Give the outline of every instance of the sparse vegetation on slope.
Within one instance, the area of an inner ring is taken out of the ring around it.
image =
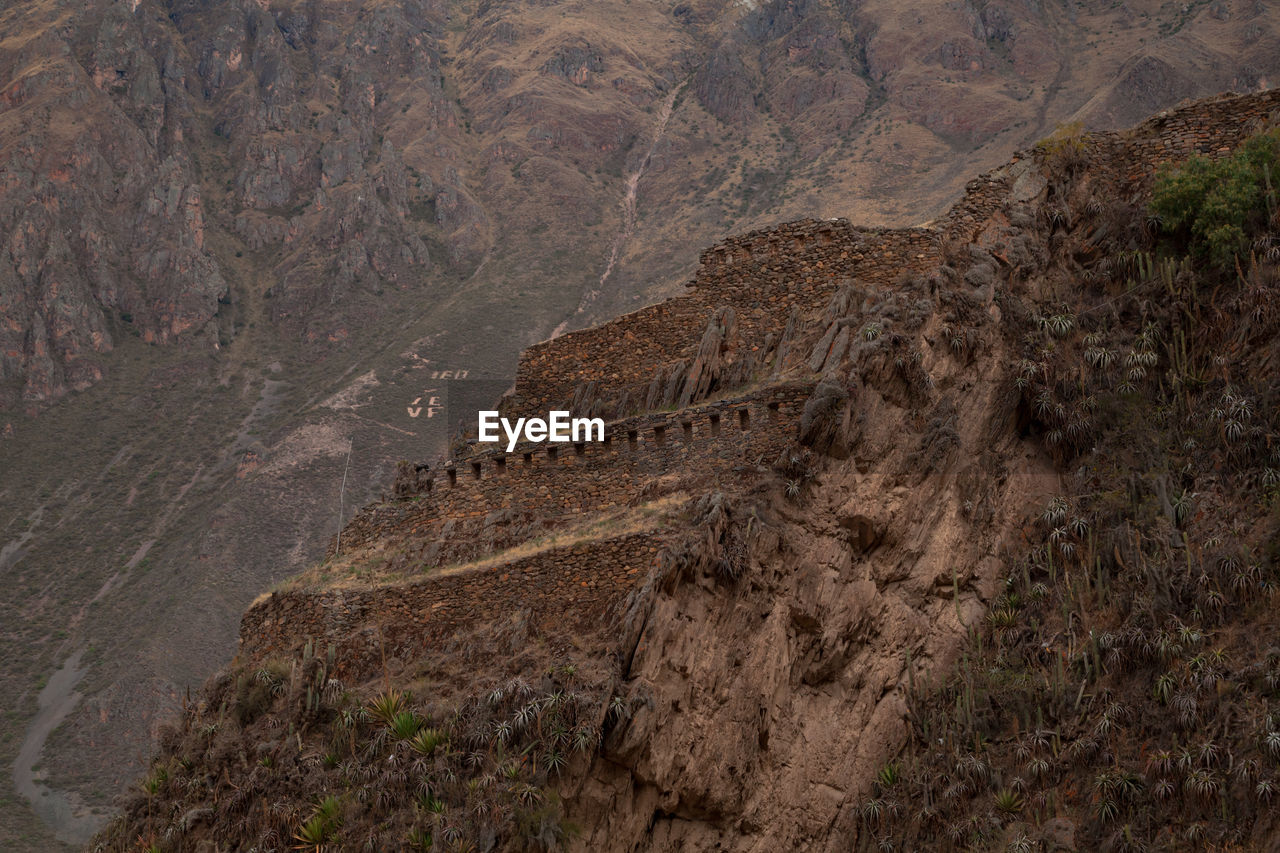
[[[1280,149],[1280,129],[1252,137],[1232,155],[1214,159],[1198,155],[1176,169],[1166,169],[1157,182],[1150,209],[1177,244],[1230,277],[1239,261],[1247,269],[1249,249],[1255,249],[1273,264],[1280,256]]]
[[[557,850],[573,834],[556,791],[558,779],[596,751],[604,728],[627,711],[621,704],[609,705],[609,677],[568,661],[548,666],[539,680],[514,677],[487,686],[468,685],[467,697],[455,702],[431,701],[431,689],[359,688],[343,684],[332,675],[336,662],[333,650],[318,655],[310,644],[298,660],[277,659],[220,676],[163,737],[164,752],[126,808],[123,817],[103,832],[93,849],[107,851],[194,849],[202,842],[236,839],[240,849],[477,851],[494,849]]]
[[[270,848],[291,845],[620,849],[1122,849],[1256,845],[1276,830],[1271,802],[1280,779],[1280,650],[1274,650],[1280,435],[1275,377],[1280,276],[1265,254],[1229,270],[1193,257],[1150,216],[1150,158],[1235,147],[1276,108],[1272,96],[1205,102],[1122,135],[1081,136],[1072,169],[1059,168],[1050,149],[979,179],[937,229],[873,233],[813,224],[761,233],[708,303],[668,302],[680,323],[627,372],[595,362],[620,336],[589,332],[537,350],[544,358],[518,380],[516,393],[567,394],[564,371],[609,391],[701,350],[696,333],[734,297],[751,324],[702,340],[731,363],[749,352],[789,389],[695,422],[690,410],[634,421],[608,453],[574,453],[523,505],[532,517],[563,513],[554,486],[610,483],[598,505],[638,507],[677,484],[692,496],[667,533],[546,551],[512,562],[515,552],[408,585],[292,590],[261,601],[244,616],[240,659],[189,712],[106,844],[190,845],[215,836]],[[478,516],[507,490],[465,489],[447,474],[439,485],[458,501],[416,501],[412,488],[348,526],[344,540],[353,550],[435,537],[431,523],[455,511]],[[186,814],[238,814],[237,797],[269,801],[244,812],[247,823],[192,828]],[[491,459],[471,471],[475,484],[521,483]],[[536,702],[488,693],[500,684],[535,685]],[[170,785],[183,767],[199,778],[190,799]],[[608,476],[622,458],[645,469],[634,480]],[[634,314],[611,328],[632,333],[658,311]],[[1247,240],[1268,240],[1267,223],[1250,222]],[[321,660],[310,636],[335,645]],[[517,745],[530,763],[506,763]]]
[[[969,649],[941,692],[920,688],[912,696],[913,736],[892,779],[879,778],[861,811],[866,849],[1050,850],[1251,849],[1277,831],[1273,799],[1280,780],[1280,620],[1276,616],[1280,522],[1280,384],[1273,369],[1280,323],[1280,271],[1272,254],[1238,258],[1251,244],[1270,245],[1277,233],[1268,175],[1278,140],[1275,131],[1254,137],[1230,157],[1196,159],[1158,179],[1152,207],[1176,239],[1159,244],[1144,220],[1140,200],[1108,203],[1096,183],[1067,181],[1051,203],[1070,213],[1061,227],[1054,223],[1043,249],[1042,285],[1054,269],[1072,271],[1072,286],[1011,293],[1003,305],[1024,354],[1016,375],[1025,425],[1059,461],[1065,488],[1024,532],[1026,545],[1009,552],[1006,585],[982,624],[973,624]],[[1081,252],[1089,235],[1108,234],[1092,255]]]

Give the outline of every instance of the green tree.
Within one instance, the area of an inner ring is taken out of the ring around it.
[[[1215,160],[1202,156],[1194,156],[1179,168],[1162,170],[1158,177],[1150,208],[1160,219],[1163,228],[1182,244],[1190,253],[1220,270],[1231,270],[1238,256],[1247,250],[1250,236],[1265,230],[1275,222],[1277,207],[1276,179],[1280,177],[1280,129],[1250,137],[1233,154]]]

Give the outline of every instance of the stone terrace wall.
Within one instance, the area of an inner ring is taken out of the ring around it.
[[[1193,155],[1222,153],[1237,146],[1246,138],[1261,129],[1266,122],[1280,122],[1280,90],[1274,90],[1250,95],[1223,95],[1159,113],[1131,130],[1112,134],[1089,134],[1089,140],[1096,146],[1097,154],[1108,157],[1121,178],[1131,182],[1147,181],[1163,164],[1184,160]]]
[[[651,498],[692,481],[707,487],[739,465],[771,464],[781,451],[795,441],[799,416],[813,388],[812,383],[773,386],[745,397],[709,403],[684,410],[630,418],[606,424],[605,441],[575,444],[520,444],[510,455],[502,447],[467,457],[426,480],[427,489],[414,498],[372,505],[361,512],[343,529],[341,541],[344,552],[403,537],[440,537],[445,523],[479,520],[498,510],[514,509],[544,519],[597,511],[635,503],[645,488]],[[453,535],[466,535],[475,528],[462,524]],[[668,471],[679,476],[665,483],[658,478]]]
[[[1135,127],[1122,132],[1092,132],[1084,135],[1090,169],[1105,180],[1131,189],[1134,184],[1145,184],[1164,164],[1180,162],[1196,154],[1213,155],[1233,149],[1268,122],[1274,125],[1280,121],[1280,89],[1245,95],[1223,95],[1161,112]],[[1030,156],[1033,152],[1017,152],[1008,164],[984,174],[966,184],[965,195],[934,224],[950,239],[970,240],[1004,205],[1010,185],[1009,167]]]
[[[598,326],[537,345],[522,355],[515,402],[528,413],[562,407],[581,383],[594,381],[609,389],[644,383],[658,368],[694,356],[709,318],[720,305],[735,309],[739,351],[762,345],[767,334],[781,330],[793,308],[810,317],[823,310],[835,289],[846,280],[890,286],[905,272],[927,273],[939,263],[942,239],[976,233],[1002,208],[1010,191],[1007,170],[997,170],[969,184],[964,198],[934,228],[874,231],[853,228],[846,221],[802,221],[729,239],[705,251],[690,293]],[[634,501],[665,474],[669,489],[682,477],[708,486],[740,465],[770,461],[793,440],[798,414],[811,386],[773,388],[742,399],[611,423],[608,445],[532,445],[507,455],[499,449],[466,457],[437,475],[420,499],[375,506],[361,513],[343,532],[344,550],[396,535],[419,538],[437,533],[439,525],[513,507],[544,517],[587,512]],[[482,630],[495,614],[527,612],[534,632],[580,631],[603,637],[611,614],[652,565],[662,543],[647,533],[546,552],[508,563],[381,589],[281,593],[257,603],[242,622],[242,656],[250,660],[296,651],[310,638],[339,644],[344,666],[367,676],[387,657],[413,657],[465,630]],[[1280,111],[1280,91],[1247,96],[1218,98],[1163,113],[1127,133],[1087,135],[1091,174],[1124,187],[1147,181],[1160,164],[1232,148]]]
[[[607,645],[615,641],[609,632],[630,592],[646,579],[664,543],[654,532],[646,532],[550,550],[510,562],[424,579],[416,583],[362,590],[336,589],[318,593],[292,592],[273,594],[256,602],[242,618],[238,662],[250,666],[272,657],[297,655],[310,639],[322,650],[333,644],[337,647],[337,676],[344,681],[371,678],[380,672],[384,661],[420,659],[428,649],[442,649],[455,635],[501,623],[503,616],[526,613],[529,636],[600,637]]]
[[[1006,203],[1011,185],[1008,173],[1009,166],[1023,159],[1023,154],[1016,154],[1010,164],[984,174],[966,183],[965,194],[935,225],[946,239],[971,242],[978,233]]]
[[[938,264],[941,238],[970,240],[1006,202],[1009,188],[1008,167],[1001,167],[970,182],[963,197],[930,229],[869,230],[852,227],[846,220],[803,220],[726,239],[705,251],[689,294],[662,302],[607,323],[535,345],[523,353],[517,372],[516,399],[518,406],[530,411],[564,405],[583,382],[596,381],[609,390],[645,383],[659,367],[693,357],[709,317],[723,304],[736,310],[742,347],[760,346],[766,333],[782,329],[793,306],[808,314],[820,310],[836,287],[845,279],[890,286],[903,271],[928,272]],[[1086,134],[1094,168],[1112,172],[1118,181],[1129,182],[1147,180],[1160,165],[1200,153],[1213,153],[1233,147],[1280,111],[1280,90],[1241,96],[1222,96],[1161,113],[1130,131]],[[1029,156],[1025,151],[1014,156],[1014,162]]]
[[[822,311],[841,282],[851,279],[863,284],[893,285],[904,272],[925,272],[938,263],[937,233],[926,229],[864,229],[852,227],[847,220],[805,220],[771,229],[755,231],[723,241],[703,252],[699,271],[692,284],[712,306],[731,305],[737,313],[739,329],[751,342],[760,340],[767,331],[781,331],[792,308],[798,308],[804,316]]]
[[[731,306],[736,313],[740,351],[763,345],[766,334],[781,332],[793,307],[807,317],[823,310],[837,287],[846,280],[890,286],[905,272],[926,272],[938,263],[937,233],[926,229],[871,230],[855,228],[845,220],[803,220],[730,238],[704,251],[690,294],[673,298],[593,328],[571,333],[534,346],[522,353],[516,380],[517,410],[526,413],[564,406],[578,386],[591,380],[614,390],[647,382],[658,367],[694,357],[709,317],[721,306]]]

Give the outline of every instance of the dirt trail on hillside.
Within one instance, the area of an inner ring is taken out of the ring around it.
[[[38,697],[39,711],[29,725],[13,768],[12,777],[17,791],[30,802],[33,809],[56,833],[59,839],[70,844],[84,844],[101,825],[104,816],[85,807],[77,795],[53,789],[40,781],[41,776],[36,769],[47,738],[76,706],[82,695],[73,690],[88,670],[80,667],[83,649],[70,656],[59,670],[52,675]]]

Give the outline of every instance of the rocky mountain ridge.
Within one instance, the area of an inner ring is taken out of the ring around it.
[[[910,843],[959,849],[1075,849],[1079,843],[1141,844],[1200,838],[1270,849],[1277,835],[1267,804],[1278,773],[1272,749],[1275,654],[1249,646],[1275,619],[1264,601],[1229,612],[1215,573],[1254,560],[1232,595],[1275,594],[1274,514],[1264,493],[1276,420],[1274,381],[1255,370],[1274,355],[1274,313],[1241,311],[1276,288],[1274,252],[1253,257],[1211,318],[1194,282],[1215,275],[1168,256],[1144,214],[1157,167],[1195,155],[1227,156],[1275,137],[1280,95],[1205,100],[1121,133],[1058,138],[977,181],[934,229],[864,231],[817,220],[755,233],[708,250],[689,295],[528,350],[508,408],[558,401],[611,418],[604,442],[560,449],[534,444],[462,455],[438,473],[404,464],[392,499],[363,509],[319,566],[255,603],[243,618],[239,655],[167,733],[141,794],[99,840],[100,849],[122,849],[133,840],[191,846],[219,837],[270,847],[287,843],[498,849],[849,849]],[[1249,425],[1198,434],[1228,454],[1209,466],[1183,468],[1179,514],[1155,472],[1122,484],[1105,480],[1121,459],[1161,466],[1198,448],[1135,436],[1123,413],[1148,404],[1183,405],[1177,430],[1237,416]],[[1161,716],[1133,704],[1170,702],[1176,689],[1185,732],[1233,718],[1261,721],[1257,734],[1222,732],[1189,757],[1181,793],[1171,780],[1175,758],[1144,757],[1145,733],[1168,738]],[[1215,349],[1185,348],[1186,322],[1207,335],[1240,334],[1230,381],[1196,380]],[[1182,625],[1179,648],[1139,654],[1146,615]],[[638,364],[591,358],[610,342],[643,338],[650,349]],[[1171,529],[1179,532],[1188,565],[1185,583],[1160,573]],[[1012,779],[995,766],[1036,756],[1053,742],[1052,763]],[[1251,522],[1217,532],[1237,486]],[[1257,398],[1257,408],[1203,411],[1197,400]],[[648,372],[660,394],[641,402],[628,391]],[[1249,799],[1227,799],[1224,775],[1250,786]],[[1124,367],[1100,355],[1134,340]],[[1074,787],[1092,779],[1095,805],[1081,804]],[[1199,646],[1214,647],[1214,678],[1196,681],[1208,663]],[[970,655],[983,659],[987,679],[974,688]],[[1247,433],[1266,458],[1230,446]],[[1168,312],[1148,301],[1171,287]],[[1220,704],[1197,710],[1216,682]],[[1093,494],[1063,489],[1093,478]],[[1169,511],[1143,509],[1161,493]]]
[[[237,334],[236,306],[254,299],[224,280],[237,265],[228,252],[267,253],[248,266],[266,281],[249,289],[273,301],[267,315],[281,332],[314,343],[340,343],[351,327],[385,310],[376,296],[425,286],[437,264],[466,276],[499,247],[493,230],[512,217],[582,225],[616,219],[604,175],[636,166],[648,141],[662,171],[727,173],[713,149],[719,131],[699,137],[699,111],[721,125],[741,161],[742,207],[711,227],[730,230],[752,221],[753,195],[773,196],[756,214],[786,215],[781,196],[831,181],[832,155],[856,134],[882,166],[904,149],[922,166],[961,154],[952,181],[1023,124],[1022,143],[1047,130],[1048,99],[1073,82],[1067,39],[1088,37],[1122,48],[1116,29],[1154,30],[1164,39],[1123,59],[1114,83],[1052,111],[1115,127],[1187,95],[1263,86],[1276,72],[1261,45],[1270,22],[1262,5],[1220,3],[1164,22],[1162,7],[1066,13],[1078,36],[1051,10],[994,4],[956,7],[937,22],[913,7],[846,6],[816,2],[737,7],[710,2],[628,10],[632,46],[575,7],[452,6],[425,2],[370,7],[292,3],[140,3],[28,4],[6,12],[6,165],[11,264],[6,264],[5,408],[45,404],[99,376],[113,338],[132,330],[158,343],[201,334],[215,345]],[[951,190],[924,191],[898,214],[868,205],[887,185],[871,193],[851,187],[840,194],[846,211],[891,220],[937,207]],[[686,85],[698,108],[679,126],[650,139],[648,111]],[[670,281],[623,285],[628,297],[645,297]],[[896,139],[886,146],[865,130],[872,118]],[[1178,40],[1194,17],[1195,52]],[[1053,83],[1034,111],[1036,82]],[[227,238],[204,245],[208,224]],[[667,193],[689,176],[658,180]],[[1099,47],[1099,64],[1116,61]],[[690,224],[710,213],[704,202]]]
[[[1112,128],[1190,96],[1266,87],[1275,76],[1274,13],[1263,3],[1077,5],[836,3],[597,3],[38,2],[0,8],[0,228],[7,250],[0,267],[0,571],[13,594],[0,604],[0,694],[9,697],[0,725],[0,753],[19,766],[24,794],[6,794],[0,846],[49,850],[64,796],[87,821],[134,772],[167,711],[232,652],[238,617],[258,593],[320,558],[340,522],[386,487],[397,459],[421,459],[448,448],[449,430],[418,407],[461,372],[494,397],[510,383],[520,350],[557,332],[583,327],[680,291],[704,247],[730,234],[807,216],[906,226],[934,217],[969,177],[1073,119]],[[697,369],[704,382],[724,369],[707,356]]]

